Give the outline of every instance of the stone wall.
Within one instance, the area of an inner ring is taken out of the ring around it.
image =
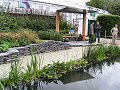
[[[53,52],[61,50],[65,50],[70,49],[70,45],[62,42],[52,41],[47,41],[49,42],[45,42],[40,44],[33,44],[21,47],[18,47],[10,48],[9,51],[8,51],[4,53],[0,53],[0,64],[1,64],[12,61],[19,60],[20,55],[21,56],[24,56],[29,55],[33,53],[34,54],[45,53],[49,52]]]

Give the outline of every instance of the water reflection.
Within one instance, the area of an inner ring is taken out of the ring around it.
[[[86,68],[85,71],[86,72],[72,72],[66,75],[56,82],[54,83],[55,82],[48,83],[44,83],[40,81],[35,82],[33,85],[26,85],[22,86],[18,89],[15,90],[75,90],[73,89],[78,90],[119,90],[120,88],[120,57],[117,58],[114,58],[110,60],[106,60],[105,62],[101,62],[99,63]],[[12,88],[11,90],[13,90]]]
[[[105,70],[108,66],[108,68],[112,66],[112,65],[116,65],[114,64],[118,62],[119,64],[120,60],[120,57],[113,57],[115,58],[108,59],[103,62],[100,62],[96,64],[92,65],[88,67],[86,67],[85,71],[86,69],[86,73],[87,71],[90,75],[90,73],[95,74],[98,72],[102,74],[102,72],[105,72]]]
[[[72,72],[66,75],[61,78],[61,81],[63,84],[67,84],[79,81],[87,80],[95,78],[89,74],[85,72]]]

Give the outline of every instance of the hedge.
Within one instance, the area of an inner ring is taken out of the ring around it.
[[[49,40],[62,41],[62,34],[60,33],[55,32],[55,30],[50,30],[48,31],[39,31],[38,34],[40,39],[45,40]]]
[[[38,31],[42,30],[44,31],[48,29],[55,29],[55,17],[43,16],[26,15],[23,16],[22,14],[22,16],[18,15],[11,15],[4,13],[0,13],[0,24],[1,28],[0,26],[0,31],[17,31],[20,29],[18,28],[23,29],[27,29],[27,28],[32,30],[34,31]]]
[[[31,29],[31,30],[39,32],[40,31],[47,31],[45,30],[49,31],[49,29],[55,29],[56,27],[56,23],[55,16],[44,16],[40,15],[42,16],[31,15],[33,14],[29,15],[17,15],[19,14],[14,15],[10,15],[6,13],[1,13],[0,11],[0,31],[6,31],[4,32],[8,31],[6,32],[13,31],[19,31],[21,29]],[[71,28],[71,25],[67,24],[67,22],[61,19],[60,26],[60,28],[65,34],[69,32],[68,30]]]
[[[99,21],[102,29],[101,30],[101,36],[105,36],[105,31],[106,29],[106,34],[107,36],[111,36],[112,35],[111,32],[112,27],[114,27],[116,23],[117,24],[118,24],[119,31],[120,29],[120,16],[116,15],[101,15],[97,17],[97,21]],[[118,32],[120,33],[120,31]]]

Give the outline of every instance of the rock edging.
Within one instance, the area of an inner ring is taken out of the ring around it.
[[[19,47],[10,48],[7,52],[1,53],[0,54],[0,64],[1,64],[12,61],[19,60],[19,57],[22,56],[30,55],[32,53],[37,54],[42,53],[53,52],[57,51],[70,49],[72,47],[70,45],[62,42],[56,41],[49,41],[47,42],[42,43],[38,44],[33,44],[25,46]]]

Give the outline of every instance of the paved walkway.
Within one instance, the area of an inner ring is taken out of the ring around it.
[[[102,38],[100,39],[102,43],[112,44],[112,39],[108,39]],[[119,46],[120,46],[120,40],[116,40],[116,45]]]
[[[92,45],[88,43],[90,42],[86,41],[71,41],[69,42],[64,42],[68,44],[69,44],[74,47],[87,46]],[[102,44],[112,44],[112,39],[109,39],[101,38],[100,41]],[[120,46],[120,40],[116,40],[116,45]],[[98,44],[97,41],[96,44]]]
[[[60,61],[60,62],[72,60],[80,59],[82,56],[82,50],[84,50],[84,48],[82,47],[73,47],[71,48],[72,49],[59,51],[47,53],[38,54],[36,55],[37,59],[38,60],[42,60],[43,62],[42,66],[44,66],[48,64],[52,64],[54,60],[54,62]],[[11,64],[9,63],[5,64],[0,65],[0,78],[7,75],[4,74],[7,74],[10,70],[10,68]],[[20,56],[21,67],[22,65],[25,69],[27,65],[27,64],[31,62],[31,56],[23,56],[21,58]]]
[[[77,47],[84,46],[89,46],[90,45],[88,41],[72,41],[68,42],[64,42],[74,47],[76,47],[79,46]]]

